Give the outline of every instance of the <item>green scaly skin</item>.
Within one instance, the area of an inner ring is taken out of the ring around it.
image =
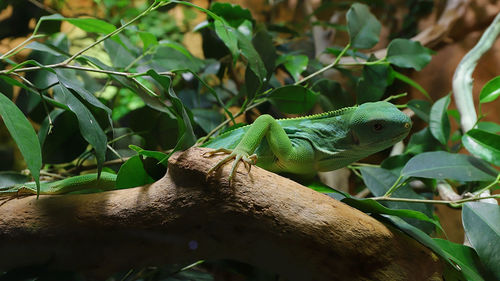
[[[102,172],[98,181],[97,178],[97,174],[87,174],[68,178],[52,182],[41,182],[40,187],[40,194],[45,195],[49,195],[62,194],[87,190],[96,190],[103,191],[115,189],[116,175],[111,173]],[[0,196],[5,195],[37,195],[37,188],[35,182],[28,182],[30,183],[17,184],[9,188],[4,189],[0,189]]]
[[[295,118],[276,120],[269,115],[263,115],[257,118],[253,124],[230,131],[208,142],[202,146],[216,149],[204,155],[208,157],[218,153],[230,154],[209,170],[209,174],[228,162],[234,159],[229,178],[230,181],[235,175],[239,163],[243,162],[248,171],[253,164],[273,172],[296,174],[305,177],[312,177],[319,171],[330,171],[344,167],[352,163],[391,146],[406,137],[411,128],[411,121],[409,117],[396,108],[392,103],[382,102],[366,103],[356,107],[351,107],[315,115]]]

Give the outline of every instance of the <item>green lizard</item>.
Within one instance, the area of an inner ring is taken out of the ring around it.
[[[234,177],[238,164],[243,162],[249,171],[253,164],[273,172],[297,174],[301,176],[308,177],[315,175],[319,171],[328,171],[337,169],[359,160],[369,155],[389,147],[402,139],[408,134],[411,127],[411,120],[391,103],[385,102],[366,103],[356,107],[350,107],[320,114],[302,117],[276,120],[269,115],[263,115],[257,118],[254,123],[225,133],[207,142],[202,146],[216,149],[207,153],[207,157],[221,152],[230,154],[210,169],[207,175],[216,170],[226,163],[234,159],[229,180]],[[83,175],[48,183],[42,183],[40,194],[60,194],[98,187],[103,190],[113,189],[116,175],[103,172],[98,182],[95,174]],[[26,183],[3,190],[0,194],[36,194],[36,186],[32,183]]]
[[[229,180],[234,177],[239,163],[243,162],[249,171],[253,164],[273,172],[297,174],[304,177],[314,176],[318,171],[331,171],[345,166],[391,146],[406,137],[411,128],[411,119],[399,110],[393,104],[383,101],[371,103],[366,103],[356,107],[350,107],[320,114],[302,117],[276,120],[269,115],[263,115],[257,118],[254,123],[225,133],[202,146],[216,149],[209,152],[205,156],[211,156],[218,153],[225,153],[230,154],[209,170],[208,174],[218,169],[226,163],[234,159],[230,173]]]

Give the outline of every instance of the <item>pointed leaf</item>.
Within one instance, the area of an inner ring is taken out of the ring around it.
[[[39,192],[40,185],[39,176],[42,165],[41,147],[34,129],[19,108],[8,98],[4,94],[0,93],[0,114],[8,130],[18,147],[24,159],[31,174],[36,182],[37,188],[37,192]]]
[[[54,95],[59,102],[66,104],[77,117],[80,130],[80,132],[85,140],[94,148],[98,171],[100,173],[105,158],[105,154],[107,147],[107,137],[90,111],[70,90],[63,85],[60,84],[54,87],[55,94]]]
[[[351,47],[353,48],[366,49],[372,48],[379,40],[379,36],[381,28],[380,22],[370,12],[368,6],[363,4],[355,3],[351,7],[348,11],[346,16],[347,20],[347,24]]]
[[[480,103],[484,103],[491,102],[497,99],[500,95],[500,76],[497,76],[486,83],[482,89],[479,96],[480,100]]]
[[[430,62],[431,58],[431,50],[424,47],[417,41],[413,41],[406,39],[402,39],[398,38],[391,41],[389,44],[386,57],[389,62],[394,65],[405,68],[413,68],[419,71]]]
[[[497,280],[500,280],[500,206],[496,204],[485,203],[481,202],[468,202],[463,206],[462,217],[464,228],[468,239],[473,247],[476,251],[480,259],[487,269],[494,275]]]
[[[462,138],[462,142],[464,146],[468,151],[477,156],[497,166],[500,166],[500,135],[477,129],[472,129],[467,132]]]
[[[285,68],[295,81],[298,81],[301,73],[306,70],[309,61],[307,56],[303,55],[299,55],[283,54],[277,59],[276,64],[277,65],[283,64]]]
[[[408,103],[408,107],[420,118],[424,121],[424,122],[429,123],[431,106],[429,102],[424,100],[410,100]]]
[[[449,105],[450,101],[450,97],[451,96],[447,95],[434,103],[431,108],[430,117],[430,129],[433,136],[442,144],[446,145],[449,138],[450,132],[450,124],[449,119],[447,113],[447,109]]]

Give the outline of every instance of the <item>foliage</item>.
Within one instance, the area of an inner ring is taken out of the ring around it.
[[[346,24],[335,26],[340,31],[346,31],[349,39],[345,46],[326,49],[337,57],[326,67],[307,53],[293,47],[294,37],[302,31],[297,27],[258,23],[249,11],[237,5],[215,2],[207,9],[182,1],[156,1],[139,13],[122,1],[95,0],[109,8],[114,3],[126,18],[121,26],[117,14],[109,15],[108,21],[94,18],[66,18],[60,15],[43,16],[38,21],[32,35],[20,45],[0,56],[0,113],[7,128],[22,154],[32,177],[39,182],[39,172],[69,174],[95,167],[118,173],[117,187],[128,188],[152,182],[163,175],[167,158],[175,151],[185,149],[238,124],[234,118],[257,109],[280,115],[287,113],[306,114],[317,106],[327,111],[389,97],[389,88],[398,80],[418,89],[428,100],[410,100],[407,105],[428,127],[412,134],[403,154],[390,157],[377,166],[350,165],[374,197],[362,200],[319,184],[311,184],[311,188],[323,192],[400,229],[436,252],[447,265],[446,278],[479,280],[500,276],[496,265],[500,264],[499,250],[487,247],[500,241],[498,226],[500,219],[499,206],[492,204],[467,202],[477,200],[480,193],[497,187],[500,179],[498,171],[490,165],[500,165],[500,124],[481,122],[470,132],[450,132],[449,94],[433,103],[424,88],[400,72],[405,68],[420,70],[431,60],[431,51],[419,43],[398,37],[389,43],[386,58],[374,58],[368,50],[378,43],[381,24],[366,5],[356,3],[346,9]],[[464,228],[473,248],[430,237],[442,230],[434,214],[434,204],[445,204],[463,208]],[[204,58],[196,57],[182,44],[183,28],[193,28],[185,21],[180,27],[167,11],[173,8],[181,8],[188,18],[193,18],[193,11],[201,11],[207,18],[194,29],[202,36]],[[74,43],[65,33],[41,31],[49,22],[64,22],[72,24],[96,40],[74,52]],[[443,181],[471,197],[456,201],[431,200],[438,184]],[[480,103],[493,102],[499,97],[500,80],[496,77],[481,90]],[[185,268],[175,277],[160,271],[161,280],[186,280],[195,276],[201,280],[213,280],[207,274]],[[0,173],[0,187],[27,181],[20,173]],[[328,78],[322,74],[330,68],[338,69],[348,83],[342,83]],[[29,58],[20,62],[14,61],[14,55],[24,49],[32,49]],[[411,187],[416,183],[423,183],[426,191],[418,193]],[[341,57],[354,57],[356,63],[343,65]],[[472,155],[456,153],[461,146],[465,147]],[[37,136],[29,122],[39,125]]]

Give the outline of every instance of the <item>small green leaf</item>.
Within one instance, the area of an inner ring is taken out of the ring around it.
[[[323,193],[329,193],[336,192],[336,190],[326,185],[321,182],[315,181],[312,182],[307,184],[307,187],[318,192]]]
[[[77,98],[74,95],[71,91],[61,84],[54,86],[54,96],[57,101],[67,105],[77,118],[81,134],[86,141],[94,148],[96,160],[97,161],[98,173],[100,173],[105,157],[107,146],[107,138],[101,127],[88,108]]]
[[[347,26],[350,39],[351,48],[367,49],[372,48],[379,40],[379,36],[381,28],[381,24],[370,12],[368,6],[363,4],[355,3],[351,7],[348,11],[346,16],[347,22]]]
[[[235,28],[239,27],[245,20],[252,22],[253,20],[252,16],[249,10],[242,7],[236,4],[216,2],[213,2],[210,7],[210,11],[211,11],[221,17],[230,25]]]
[[[154,34],[153,34],[149,32],[141,31],[140,33],[139,31],[139,36],[141,39],[143,43],[143,51],[144,51],[148,50],[151,46],[155,46],[158,45],[158,41]]]
[[[478,122],[477,127],[478,129],[489,132],[495,134],[499,133],[500,131],[500,124],[493,122]]]
[[[497,166],[500,166],[500,135],[492,133],[477,129],[472,129],[467,132],[462,138],[462,142],[464,146],[468,151],[477,156]]]
[[[480,103],[486,103],[491,102],[497,99],[500,95],[500,76],[497,76],[486,83],[482,89],[479,96],[480,100]]]
[[[100,33],[104,34],[108,34],[116,30],[115,26],[105,21],[93,18],[64,18],[63,20],[67,21],[85,31],[90,32]]]
[[[358,81],[356,89],[357,103],[360,104],[367,102],[379,101],[383,96],[387,87],[392,83],[390,75],[390,71],[391,67],[386,64],[377,64],[375,65],[365,65],[363,69],[363,75]]]
[[[19,108],[8,98],[4,94],[0,93],[0,114],[8,130],[18,147],[37,185],[37,192],[39,192],[40,186],[39,176],[42,163],[41,147],[34,129]]]
[[[408,107],[420,118],[424,121],[424,122],[429,123],[431,106],[430,102],[423,100],[410,100],[408,103]]]
[[[143,164],[139,155],[135,155],[129,159],[121,166],[117,176],[116,185],[116,189],[123,189],[130,188],[152,183],[155,181],[148,175],[143,166]]]
[[[407,177],[418,177],[440,179],[451,179],[461,181],[493,181],[498,173],[485,162],[469,155],[448,153],[444,151],[437,151],[435,152],[427,152],[419,154],[410,159],[401,172],[401,175]]]
[[[294,81],[298,81],[302,72],[306,70],[309,60],[307,56],[303,55],[282,54],[278,59],[277,58],[276,65],[284,64],[283,65],[290,75],[293,77]]]
[[[425,127],[425,128],[418,132],[411,135],[410,139],[406,148],[405,153],[417,154],[425,152],[430,151],[440,150],[441,145],[432,135],[430,131],[429,127]]]
[[[402,39],[398,38],[391,41],[389,44],[386,57],[389,62],[394,65],[405,68],[413,68],[419,71],[430,62],[431,58],[431,51],[423,46],[417,41],[413,41],[406,39]]]
[[[297,85],[288,85],[275,89],[269,93],[268,97],[271,103],[278,108],[281,112],[285,113],[289,113],[300,114],[309,111],[316,102],[318,94],[304,87]]]
[[[311,89],[316,92],[320,93],[319,99],[320,97],[319,103],[324,111],[331,111],[339,109],[345,107],[349,107],[354,105],[354,100],[350,94],[342,89],[342,87],[339,82],[329,79],[323,78],[314,82],[314,83]]]
[[[429,126],[432,134],[441,144],[446,145],[449,138],[450,132],[450,124],[449,119],[447,113],[447,109],[449,105],[450,101],[450,97],[451,96],[447,95],[434,103],[431,108],[430,115],[430,122]]]
[[[500,280],[500,210],[500,206],[496,204],[485,203],[481,202],[468,202],[463,207],[462,215],[463,225],[468,239],[473,247],[476,251],[480,259],[487,269],[494,275],[497,280]]]

